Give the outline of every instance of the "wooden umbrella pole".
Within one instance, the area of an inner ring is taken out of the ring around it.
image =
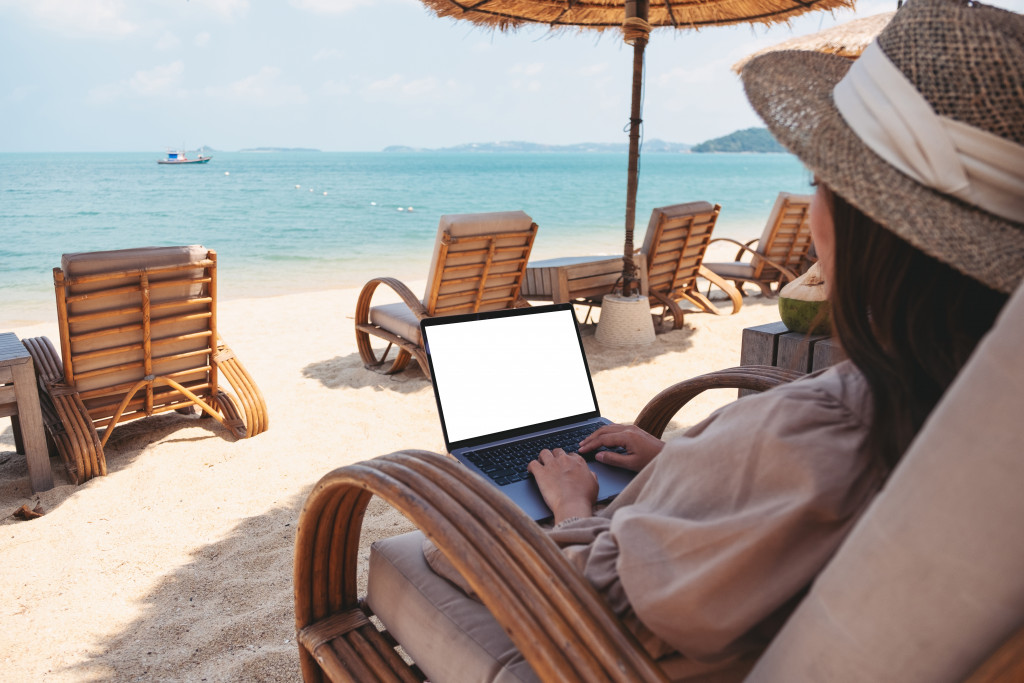
[[[625,4],[625,17],[623,23],[623,34],[625,42],[633,46],[633,67],[627,181],[626,213],[625,220],[625,238],[623,258],[623,296],[630,297],[637,282],[635,265],[633,257],[633,238],[635,225],[636,201],[638,182],[639,148],[640,129],[642,124],[641,111],[644,53],[651,27],[648,23],[649,11],[649,0],[628,0]]]
[[[625,237],[623,267],[623,296],[631,296],[636,282],[636,269],[633,258],[634,246],[633,242],[638,184],[639,140],[642,121],[640,112],[641,106],[643,75],[643,54],[647,42],[647,38],[637,38],[633,44],[634,51],[630,125],[627,189],[625,225]]]

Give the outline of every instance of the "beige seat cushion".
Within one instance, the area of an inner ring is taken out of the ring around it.
[[[1024,424],[1021,400],[1024,395],[1024,370],[1019,341],[1024,338],[1024,288],[1018,288],[992,332],[986,337],[929,418],[891,478],[756,667],[749,680],[801,682],[897,681],[901,683],[961,681],[1024,624],[1024,456]]]
[[[427,564],[422,552],[423,536],[420,532],[413,532],[374,543],[371,548],[369,566],[368,604],[430,680],[440,683],[448,681],[497,681],[505,683],[520,683],[538,680],[532,669],[516,649],[507,635],[482,604],[468,597],[459,589],[433,572]]]
[[[419,324],[419,320],[409,307],[403,302],[388,304],[371,307],[369,317],[371,323],[418,345],[422,345]]]

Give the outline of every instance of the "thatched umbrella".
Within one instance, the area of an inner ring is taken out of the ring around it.
[[[599,31],[620,29],[626,43],[634,47],[624,252],[623,295],[629,296],[636,281],[633,248],[640,125],[640,108],[643,78],[643,54],[651,30],[655,28],[696,29],[709,26],[749,23],[771,24],[783,22],[810,11],[853,7],[855,0],[420,0],[439,16],[469,21],[479,25],[505,31],[529,24],[543,24],[555,29],[587,28]]]
[[[812,34],[796,37],[753,53],[736,62],[732,67],[733,71],[740,73],[743,67],[754,57],[770,52],[788,50],[816,51],[856,59],[866,47],[891,20],[896,12],[886,12],[853,20]]]

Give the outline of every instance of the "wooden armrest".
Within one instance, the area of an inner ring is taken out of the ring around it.
[[[357,300],[355,319],[357,324],[369,322],[369,311],[373,295],[378,285],[383,284],[388,286],[400,296],[402,300],[412,311],[418,319],[427,317],[427,310],[420,299],[400,280],[390,277],[380,277],[369,280],[363,287]]]
[[[295,563],[296,627],[301,634],[359,606],[355,588],[359,537],[364,510],[372,495],[380,496],[422,530],[470,584],[542,680],[665,681],[663,673],[622,626],[586,579],[578,573],[541,529],[493,486],[448,457],[421,451],[401,451],[332,471],[315,486],[302,509],[297,533]],[[316,660],[305,646],[299,646],[305,680],[318,680],[321,659],[330,657],[329,648],[319,648]],[[315,642],[322,643],[325,637],[319,630]]]
[[[650,400],[637,416],[634,424],[656,437],[661,438],[667,426],[676,413],[691,400],[705,390],[719,388],[733,388],[763,391],[799,378],[803,373],[770,366],[750,365],[713,372],[682,381],[664,390]]]
[[[739,261],[744,251],[756,256],[767,264],[780,271],[785,279],[790,281],[796,278],[797,274],[790,269],[782,265],[767,258],[765,255],[750,248],[750,245],[759,240],[753,240],[745,245],[729,238],[717,238],[739,245],[740,249],[735,260]],[[717,240],[711,240],[710,244]]]
[[[721,289],[729,298],[732,305],[732,310],[730,314],[735,314],[742,308],[742,292],[725,279],[721,277],[702,264],[698,268],[698,275]],[[722,312],[708,300],[708,304],[713,312],[721,315]],[[709,288],[709,297],[710,295],[710,286]]]
[[[740,260],[745,252],[758,253],[751,247],[759,241],[759,238],[755,238],[745,243],[743,243],[731,238],[722,237],[718,238],[715,238],[709,241],[708,246],[719,241],[727,242],[741,247],[734,258],[734,261],[740,261]]]

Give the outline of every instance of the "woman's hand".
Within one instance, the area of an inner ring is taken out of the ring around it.
[[[585,460],[576,453],[566,454],[562,449],[546,450],[541,451],[537,459],[529,464],[528,471],[533,475],[545,501],[553,513],[555,524],[572,517],[589,517],[593,515],[593,506],[597,499],[599,487],[596,476],[588,467]]]
[[[602,427],[584,439],[580,444],[580,451],[587,453],[598,451],[594,458],[600,462],[638,472],[651,461],[661,451],[665,444],[659,439],[633,425],[612,424]],[[609,448],[625,449],[625,454],[607,450]]]

